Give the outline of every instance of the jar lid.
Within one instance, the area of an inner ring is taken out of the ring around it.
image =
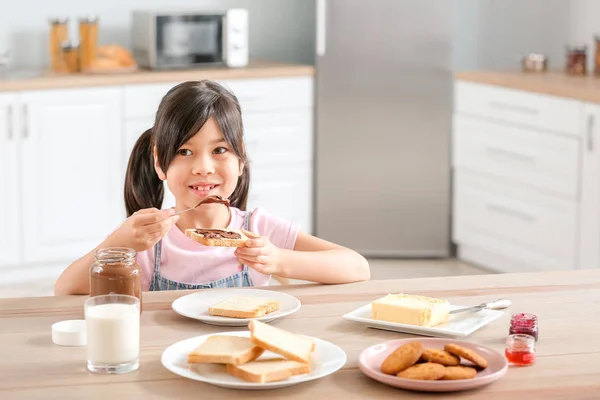
[[[583,52],[586,51],[588,46],[586,44],[580,43],[573,43],[575,44],[570,44],[566,46],[569,51],[579,52]]]
[[[76,41],[64,41],[62,42],[61,43],[61,49],[64,51],[73,50],[78,48],[79,46],[78,42]]]
[[[83,16],[79,18],[79,22],[82,23],[93,23],[98,21],[99,19],[100,18],[96,15],[92,14],[84,16]]]
[[[64,24],[68,23],[69,19],[70,18],[62,16],[58,16],[56,17],[51,17],[49,20],[51,24]]]
[[[66,320],[52,324],[52,339],[55,344],[63,346],[85,346],[87,341],[86,330],[86,320]]]

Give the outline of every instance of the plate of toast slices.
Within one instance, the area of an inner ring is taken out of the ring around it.
[[[324,377],[337,371],[345,365],[347,358],[345,352],[336,345],[318,338],[296,334],[259,321],[253,320],[248,323],[249,331],[224,332],[195,337],[178,342],[168,347],[162,354],[161,361],[164,367],[175,374],[189,379],[227,388],[250,390],[275,389],[290,386]]]
[[[267,322],[289,315],[300,309],[301,305],[300,301],[293,296],[283,293],[269,290],[238,288],[230,288],[226,289],[213,289],[194,293],[180,297],[172,303],[172,309],[180,315],[199,320],[207,324],[225,326],[247,326],[251,320],[256,320]]]
[[[358,365],[360,370],[367,376],[382,383],[395,387],[409,390],[435,392],[448,392],[459,391],[477,388],[491,383],[503,377],[508,370],[508,363],[504,355],[490,348],[465,341],[440,338],[421,338],[419,339],[400,339],[388,341],[363,350],[359,356]]]

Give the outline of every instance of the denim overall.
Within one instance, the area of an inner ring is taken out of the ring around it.
[[[250,276],[247,265],[243,265],[242,271],[228,277],[216,280],[198,284],[188,284],[167,279],[160,274],[161,254],[161,239],[154,247],[154,270],[152,280],[148,291],[176,290],[195,289],[226,288],[235,287],[245,287],[254,286]],[[246,212],[244,219],[244,229],[249,231],[250,212]]]

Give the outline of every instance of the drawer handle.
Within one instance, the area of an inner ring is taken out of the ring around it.
[[[592,115],[588,115],[587,126],[587,142],[586,140],[588,152],[589,151],[593,151],[594,147],[594,116]]]
[[[488,153],[502,156],[531,164],[535,164],[535,158],[531,156],[505,149],[494,147],[487,147],[486,149]]]
[[[508,111],[513,111],[527,114],[532,115],[536,115],[540,112],[537,109],[525,106],[514,105],[512,104],[494,101],[489,102],[490,107]]]
[[[535,222],[536,218],[530,215],[501,205],[493,204],[487,204],[486,206],[490,211],[495,212],[501,214],[508,215],[529,222]]]

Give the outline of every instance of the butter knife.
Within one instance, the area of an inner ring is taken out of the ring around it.
[[[471,307],[467,307],[450,311],[450,314],[455,314],[468,311],[478,311],[484,309],[497,310],[506,308],[510,306],[511,304],[510,300],[504,299],[500,299],[487,303],[483,303],[479,305]]]

